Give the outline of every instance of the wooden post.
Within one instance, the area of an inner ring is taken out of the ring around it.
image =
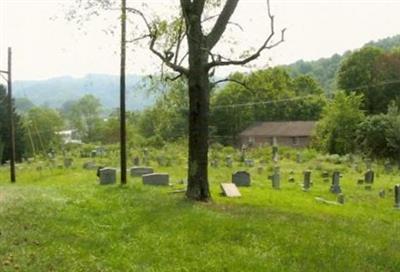
[[[120,153],[121,175],[121,185],[127,184],[126,175],[127,168],[126,161],[126,129],[125,106],[125,90],[126,86],[125,77],[126,53],[126,0],[121,0],[121,53],[120,76]]]
[[[12,62],[11,64],[12,58],[12,51],[10,46],[8,49],[8,79],[7,83],[8,87],[8,110],[10,126],[10,178],[12,183],[16,182],[15,165],[15,134],[14,115],[12,99]]]

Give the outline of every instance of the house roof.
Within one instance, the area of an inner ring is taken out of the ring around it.
[[[283,121],[281,122],[260,122],[253,125],[248,128],[241,133],[240,132],[240,136],[249,137],[260,136],[273,137],[284,136],[288,137],[301,136],[311,136],[312,131],[316,123],[315,121]]]

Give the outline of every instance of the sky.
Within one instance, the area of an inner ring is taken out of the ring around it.
[[[106,34],[104,30],[114,24],[118,25],[118,14],[111,12],[101,17],[85,23],[81,29],[76,23],[65,21],[64,16],[70,6],[74,4],[74,0],[0,0],[0,70],[6,70],[7,47],[11,46],[13,51],[13,80],[38,80],[62,76],[80,77],[94,73],[119,74],[119,37]],[[282,64],[289,64],[300,59],[314,60],[361,47],[366,42],[400,34],[400,0],[271,0],[271,10],[275,17],[275,27],[278,34],[280,29],[287,28],[285,42],[271,50],[265,51],[255,64],[244,71]],[[247,49],[261,44],[268,33],[269,26],[266,14],[266,0],[241,0],[235,13],[232,18],[232,24],[224,40],[230,42],[219,45],[217,49],[228,57]],[[159,62],[144,48],[131,46],[128,50],[128,63],[127,72],[131,74],[146,74],[159,72]],[[178,2],[169,0],[159,1],[147,1],[157,14],[168,16],[174,11],[165,7],[166,3]],[[217,70],[220,76],[239,69],[236,66]],[[132,4],[137,1],[127,0]],[[235,25],[240,24],[242,29]],[[232,48],[236,49],[231,53]]]

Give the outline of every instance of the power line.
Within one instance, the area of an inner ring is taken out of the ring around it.
[[[278,103],[291,101],[302,100],[313,97],[317,97],[314,95],[309,95],[305,96],[297,97],[284,99],[274,100],[268,100],[256,102],[243,103],[235,104],[219,105],[212,107],[213,109],[230,108],[246,107],[249,106],[259,105],[264,104],[262,105],[269,104]]]

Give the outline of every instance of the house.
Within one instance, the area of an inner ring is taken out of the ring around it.
[[[296,147],[305,147],[309,145],[311,138],[312,132],[315,126],[316,122],[314,121],[282,121],[278,122],[260,122],[253,125],[246,129],[241,133],[239,135],[240,146],[246,145],[255,146],[267,144],[271,145],[275,143],[274,142],[280,145]]]
[[[80,139],[80,137],[78,131],[74,129],[69,129],[71,130],[65,130],[56,132],[56,134],[60,136],[63,144],[67,144],[71,143],[76,144],[82,144],[82,142]]]

